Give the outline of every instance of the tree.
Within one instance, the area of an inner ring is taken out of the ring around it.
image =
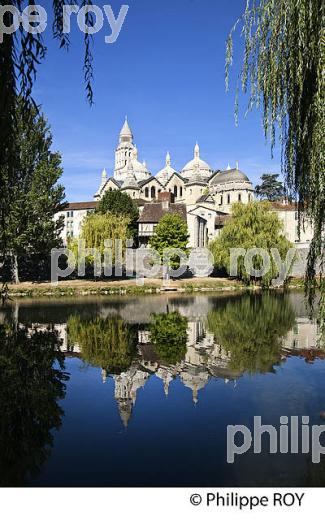
[[[185,356],[187,347],[187,326],[188,322],[186,317],[182,316],[178,311],[165,314],[153,314],[150,326],[151,339],[155,347],[155,350],[160,360],[170,364],[175,364],[183,360]]]
[[[270,201],[276,201],[282,198],[285,194],[283,184],[278,180],[279,176],[278,174],[263,174],[261,178],[262,182],[261,185],[257,185],[255,189],[257,195],[262,199],[266,199]]]
[[[233,205],[233,211],[232,218],[225,225],[219,237],[210,243],[209,247],[214,257],[216,267],[220,269],[225,269],[230,275],[230,249],[241,248],[248,250],[252,248],[262,248],[269,254],[271,262],[269,271],[262,276],[261,281],[263,286],[269,286],[272,280],[278,276],[279,270],[271,254],[271,248],[277,248],[283,262],[286,259],[287,251],[294,246],[287,240],[283,234],[283,227],[277,215],[273,212],[269,211],[269,203],[258,202],[254,201],[246,205],[239,203]],[[250,272],[247,272],[244,262],[244,257],[240,256],[237,261],[238,274],[238,278],[248,284],[254,279]],[[263,260],[260,255],[256,255],[253,260],[253,265],[254,269],[261,269],[263,265]]]
[[[31,477],[36,478],[44,462],[48,459],[53,442],[53,431],[61,427],[63,411],[59,403],[65,396],[65,383],[69,378],[64,369],[64,355],[60,350],[61,342],[56,331],[50,329],[45,331],[33,330],[20,324],[18,328],[13,324],[1,324],[0,329],[0,391],[1,413],[0,444],[0,486],[22,486],[29,482]]]
[[[103,214],[109,213],[118,216],[122,215],[128,217],[130,221],[129,228],[134,238],[137,234],[138,228],[139,210],[137,205],[135,201],[131,199],[129,195],[118,190],[114,190],[112,191],[107,191],[104,195],[99,204],[97,211],[98,213]]]
[[[61,159],[60,154],[51,152],[52,136],[45,117],[30,105],[27,120],[25,118],[22,106],[22,100],[18,99],[16,131],[15,155],[20,157],[17,161],[17,172],[18,178],[13,190],[14,196],[10,207],[3,217],[5,228],[0,227],[0,242],[5,232],[7,244],[7,251],[12,259],[14,283],[19,283],[19,257],[33,254],[48,256],[52,247],[57,247],[61,244],[60,233],[63,227],[62,219],[54,220],[54,215],[63,208],[64,188],[57,183],[62,174]],[[0,168],[0,171],[6,175],[7,167]]]
[[[3,40],[0,46],[0,67],[1,71],[0,84],[0,141],[1,145],[0,166],[0,256],[4,257],[10,249],[10,237],[7,233],[6,219],[15,200],[17,182],[23,182],[28,173],[20,168],[20,158],[16,151],[16,144],[19,137],[16,126],[19,119],[19,109],[17,105],[17,95],[22,99],[22,112],[25,123],[31,122],[30,113],[30,107],[31,103],[37,109],[32,97],[32,92],[38,66],[44,59],[46,55],[46,46],[41,34],[28,32],[21,28],[10,34],[3,34]],[[53,37],[59,41],[60,48],[69,49],[69,35],[64,32],[63,15],[64,0],[53,0],[52,4],[53,14]],[[92,35],[86,31],[84,36],[85,48],[83,71],[88,101],[91,105],[93,100],[92,83],[92,56],[91,49]],[[11,6],[21,12],[26,7],[26,3],[21,0],[0,0],[0,6]],[[85,17],[85,23],[89,26],[94,25],[94,14],[86,10]],[[12,14],[6,10],[2,20],[7,27],[12,25]],[[82,7],[92,6],[92,0],[81,0],[77,3]],[[34,0],[28,0],[27,5],[33,8],[35,4]],[[0,291],[1,295],[7,293],[5,289]]]
[[[112,316],[106,319],[98,317],[94,319],[82,320],[78,315],[69,317],[67,325],[69,342],[71,344],[76,343],[80,345],[83,360],[92,365],[100,367],[106,370],[111,374],[119,374],[129,368],[136,353],[137,338],[137,331],[129,325],[121,318],[117,316]]]
[[[150,240],[150,246],[159,253],[162,260],[164,257],[164,253],[169,249],[179,249],[185,253],[187,249],[188,237],[189,237],[187,224],[178,214],[172,213],[168,213],[162,217],[155,230],[155,234]],[[174,269],[178,269],[180,261],[178,256],[171,256],[169,264]]]
[[[105,250],[108,252],[109,248],[105,242],[111,240],[112,266],[115,262],[118,254],[116,247],[116,241],[120,241],[120,246],[121,258],[117,260],[123,260],[124,253],[126,248],[126,242],[130,235],[129,225],[130,221],[128,217],[122,215],[118,220],[114,214],[100,214],[94,213],[87,216],[83,223],[81,232],[80,239],[84,241],[84,245],[86,249],[94,248],[101,257],[101,266],[103,261]],[[79,241],[75,239],[69,241],[69,248],[80,262],[84,255],[78,250]],[[94,255],[87,255],[85,260],[92,265],[94,262]]]
[[[250,373],[255,373],[272,371],[274,364],[281,362],[281,352],[282,342],[288,331],[292,329],[295,323],[295,314],[290,300],[287,296],[268,293],[261,295],[246,295],[228,302],[223,308],[210,311],[207,317],[207,326],[209,331],[214,334],[216,343],[230,354],[230,367],[235,370],[246,371]]]
[[[229,81],[229,69],[232,64],[233,48],[233,33],[238,25],[242,25],[245,42],[244,58],[240,76],[243,92],[249,92],[248,110],[262,107],[264,132],[266,136],[270,136],[272,152],[277,140],[277,130],[279,130],[279,140],[282,151],[282,168],[285,180],[285,186],[289,196],[298,202],[299,218],[300,226],[305,216],[313,223],[314,235],[311,243],[306,274],[306,289],[311,304],[314,299],[317,286],[316,273],[317,260],[321,259],[321,271],[324,272],[325,262],[324,234],[325,222],[325,170],[324,137],[325,106],[324,99],[325,86],[324,63],[324,0],[248,0],[245,12],[232,29],[228,40],[226,64],[226,86]],[[325,319],[325,277],[320,278],[321,299],[321,310]]]

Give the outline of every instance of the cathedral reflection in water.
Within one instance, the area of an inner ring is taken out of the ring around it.
[[[79,357],[89,364],[100,367],[103,384],[112,377],[115,387],[114,393],[121,419],[126,428],[129,423],[139,390],[145,386],[151,377],[155,376],[161,380],[166,398],[172,390],[171,384],[176,378],[191,391],[194,405],[198,402],[201,390],[205,388],[211,378],[217,378],[235,389],[238,379],[246,372],[260,373],[273,371],[275,366],[285,362],[288,356],[299,356],[310,362],[317,358],[325,359],[324,352],[320,344],[320,332],[316,322],[307,318],[302,297],[263,297],[267,304],[265,308],[261,308],[261,301],[256,297],[244,295],[223,303],[221,299],[217,306],[212,298],[207,296],[198,296],[194,298],[161,297],[157,298],[129,299],[125,302],[104,300],[97,306],[93,316],[87,317],[78,316],[78,309],[74,309],[78,322],[72,334],[71,316],[69,312],[57,323],[29,323],[29,331],[44,330],[50,327],[57,332],[61,342],[61,350],[67,357]],[[181,352],[180,358],[173,362],[166,360],[153,339],[152,324],[153,316],[159,316],[159,326],[167,328],[161,332],[167,353],[173,334],[168,320],[164,326],[164,317],[172,316],[185,321],[184,350],[180,346],[181,338],[176,338],[176,354],[179,347]],[[19,304],[16,308],[16,320],[20,319]],[[114,359],[114,369],[110,369],[110,358]],[[246,320],[247,332],[241,320]],[[237,321],[240,332],[235,329]],[[269,322],[264,313],[270,317]]]

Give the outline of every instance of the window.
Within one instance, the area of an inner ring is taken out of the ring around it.
[[[145,189],[145,197],[148,198],[149,198],[149,189],[147,186]]]
[[[221,194],[220,199],[220,205],[224,204],[223,203],[223,197]]]
[[[230,204],[231,198],[229,193],[227,196],[227,203]]]
[[[251,197],[252,197],[250,193],[248,196],[248,201],[251,202]]]
[[[180,187],[180,197],[184,196],[183,195],[183,189],[184,188]]]
[[[174,195],[176,199],[178,195],[178,189],[176,185],[174,187]]]
[[[239,192],[238,197],[238,202],[241,202],[242,198],[241,194]]]
[[[151,197],[153,200],[156,196],[156,190],[154,186],[152,186],[151,189]]]

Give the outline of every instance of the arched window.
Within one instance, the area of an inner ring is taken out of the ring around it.
[[[238,202],[241,202],[242,198],[241,194],[239,192],[238,197]]]
[[[223,203],[223,197],[221,194],[220,199],[220,205],[224,204]]]
[[[248,201],[251,202],[251,194],[249,194],[248,197]]]
[[[180,187],[180,197],[184,196],[183,195],[183,189],[184,188]]]
[[[230,204],[231,198],[230,194],[228,194],[227,197],[227,203]]]
[[[174,187],[174,195],[176,199],[178,195],[178,190],[176,184]]]
[[[151,189],[151,197],[153,200],[156,196],[156,190],[154,186],[152,186]]]
[[[145,197],[148,198],[149,198],[149,189],[147,186],[145,189]]]

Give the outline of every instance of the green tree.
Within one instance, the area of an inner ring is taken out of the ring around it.
[[[1,145],[0,166],[0,257],[4,257],[10,249],[10,231],[7,226],[7,217],[15,201],[17,183],[22,183],[29,173],[21,168],[20,157],[17,153],[17,140],[19,143],[19,129],[17,132],[17,122],[20,117],[19,113],[22,107],[23,118],[26,124],[30,121],[31,127],[30,108],[31,103],[37,109],[32,97],[33,87],[38,67],[46,55],[46,46],[42,34],[27,32],[22,29],[10,34],[3,34],[3,40],[0,46],[0,66],[1,70],[0,85],[0,141]],[[67,49],[69,45],[69,35],[64,32],[63,15],[63,8],[66,0],[53,0],[51,9],[53,9],[53,35],[58,41],[61,48]],[[84,37],[85,49],[83,71],[88,101],[92,104],[92,57],[91,48],[92,34],[86,33]],[[26,2],[19,0],[0,0],[0,7],[9,5],[21,12],[26,6]],[[2,22],[7,26],[12,26],[12,14],[5,10]],[[94,25],[94,14],[86,10],[85,21],[87,25]],[[80,7],[92,5],[92,0],[81,0],[76,2]],[[35,0],[27,0],[27,6],[35,7]],[[20,109],[17,104],[17,94],[23,102]],[[1,288],[0,293],[6,295],[6,289]]]
[[[321,262],[321,272],[325,265],[324,231],[325,223],[325,158],[324,149],[325,105],[324,101],[325,83],[324,67],[325,63],[324,40],[324,0],[248,0],[245,12],[232,29],[228,41],[226,62],[227,66],[226,83],[228,87],[229,70],[233,60],[233,35],[236,27],[242,25],[242,33],[245,39],[244,58],[240,76],[243,91],[249,94],[248,110],[254,107],[263,109],[263,122],[265,135],[270,136],[272,151],[277,141],[277,135],[282,149],[282,166],[286,190],[291,198],[299,203],[300,226],[305,215],[313,224],[314,234],[310,249],[306,274],[306,290],[312,304],[317,286],[316,267],[319,258]],[[320,286],[322,299],[320,308],[325,319],[325,276],[320,278]]]
[[[98,318],[87,320],[82,320],[79,316],[75,315],[70,317],[67,324],[68,336],[70,345],[76,343],[81,347],[81,352],[83,360],[89,364],[103,368],[112,374],[119,374],[129,368],[133,360],[136,353],[137,338],[137,331],[129,325],[121,318],[117,316],[112,316],[106,319]]]
[[[282,198],[285,194],[283,184],[278,180],[279,176],[278,174],[263,174],[261,178],[262,182],[261,184],[256,186],[255,190],[257,195],[262,199],[266,199],[269,201],[276,201]]]
[[[127,194],[118,190],[111,191],[107,191],[104,195],[99,204],[97,211],[98,213],[103,214],[109,213],[118,216],[124,216],[128,217],[130,221],[129,228],[131,232],[133,237],[137,237],[138,228],[139,210],[137,205],[135,201]]]
[[[246,295],[227,302],[226,306],[209,312],[207,319],[207,328],[214,336],[217,343],[230,354],[230,368],[251,373],[267,372],[272,370],[275,363],[281,362],[281,350],[283,338],[295,324],[295,313],[288,297],[283,295],[274,295],[269,292],[262,295]]]
[[[109,248],[105,246],[105,242],[111,240],[112,267],[118,258],[118,253],[116,249],[116,241],[119,240],[121,245],[121,260],[123,261],[126,248],[126,241],[130,237],[129,222],[129,217],[121,216],[118,220],[114,214],[100,214],[94,213],[88,215],[84,221],[82,227],[80,238],[83,242],[86,249],[94,248],[101,257],[101,267],[103,263],[105,249],[107,252]],[[74,239],[69,241],[68,246],[78,261],[82,261],[85,255],[78,248],[79,240]],[[95,260],[94,255],[87,255],[85,259],[87,263],[93,265]]]
[[[268,203],[258,202],[254,201],[246,205],[240,203],[234,204],[232,208],[233,212],[232,217],[224,226],[219,237],[210,243],[209,247],[214,257],[215,266],[220,269],[225,269],[230,275],[230,249],[239,248],[243,248],[246,250],[253,248],[261,248],[268,252],[271,262],[270,270],[262,276],[261,282],[263,286],[269,286],[272,280],[278,276],[279,271],[271,253],[271,248],[277,248],[283,262],[286,258],[287,252],[293,246],[286,238],[283,234],[283,227],[277,215],[273,212],[269,211],[269,207]],[[244,257],[240,256],[237,261],[238,278],[248,284],[254,279],[244,266]],[[261,269],[263,265],[263,260],[261,256],[256,255],[253,260],[253,265],[254,269]]]
[[[187,348],[187,328],[188,320],[177,311],[165,314],[164,313],[152,315],[152,321],[150,325],[151,340],[154,344],[155,350],[160,360],[169,364],[175,364],[183,360],[185,356]]]
[[[68,379],[68,375],[64,370],[64,356],[59,349],[61,344],[57,332],[52,330],[40,331],[31,331],[26,326],[0,325],[0,402],[1,416],[0,439],[0,486],[19,486],[26,485],[32,478],[36,478],[42,466],[49,456],[53,441],[53,430],[61,427],[63,411],[57,402],[65,398],[65,383]]]
[[[51,152],[52,136],[48,124],[44,116],[38,113],[34,107],[29,106],[29,116],[26,122],[21,99],[17,101],[18,105],[16,127],[17,138],[16,142],[15,153],[19,158],[19,166],[18,179],[13,190],[15,196],[10,208],[4,217],[5,228],[0,227],[0,243],[5,233],[7,242],[7,251],[12,258],[13,272],[13,279],[15,283],[19,283],[19,257],[34,254],[48,256],[52,247],[58,247],[61,243],[60,235],[63,225],[63,219],[54,220],[54,215],[63,208],[64,188],[57,183],[62,174],[61,159],[60,154]]]
[[[150,240],[150,246],[159,253],[162,260],[166,251],[173,248],[178,249],[186,253],[187,249],[188,239],[189,237],[187,223],[177,214],[167,213],[169,214],[164,215],[156,227],[154,236]],[[179,257],[175,256],[171,256],[169,264],[173,269],[177,269],[179,266]]]

